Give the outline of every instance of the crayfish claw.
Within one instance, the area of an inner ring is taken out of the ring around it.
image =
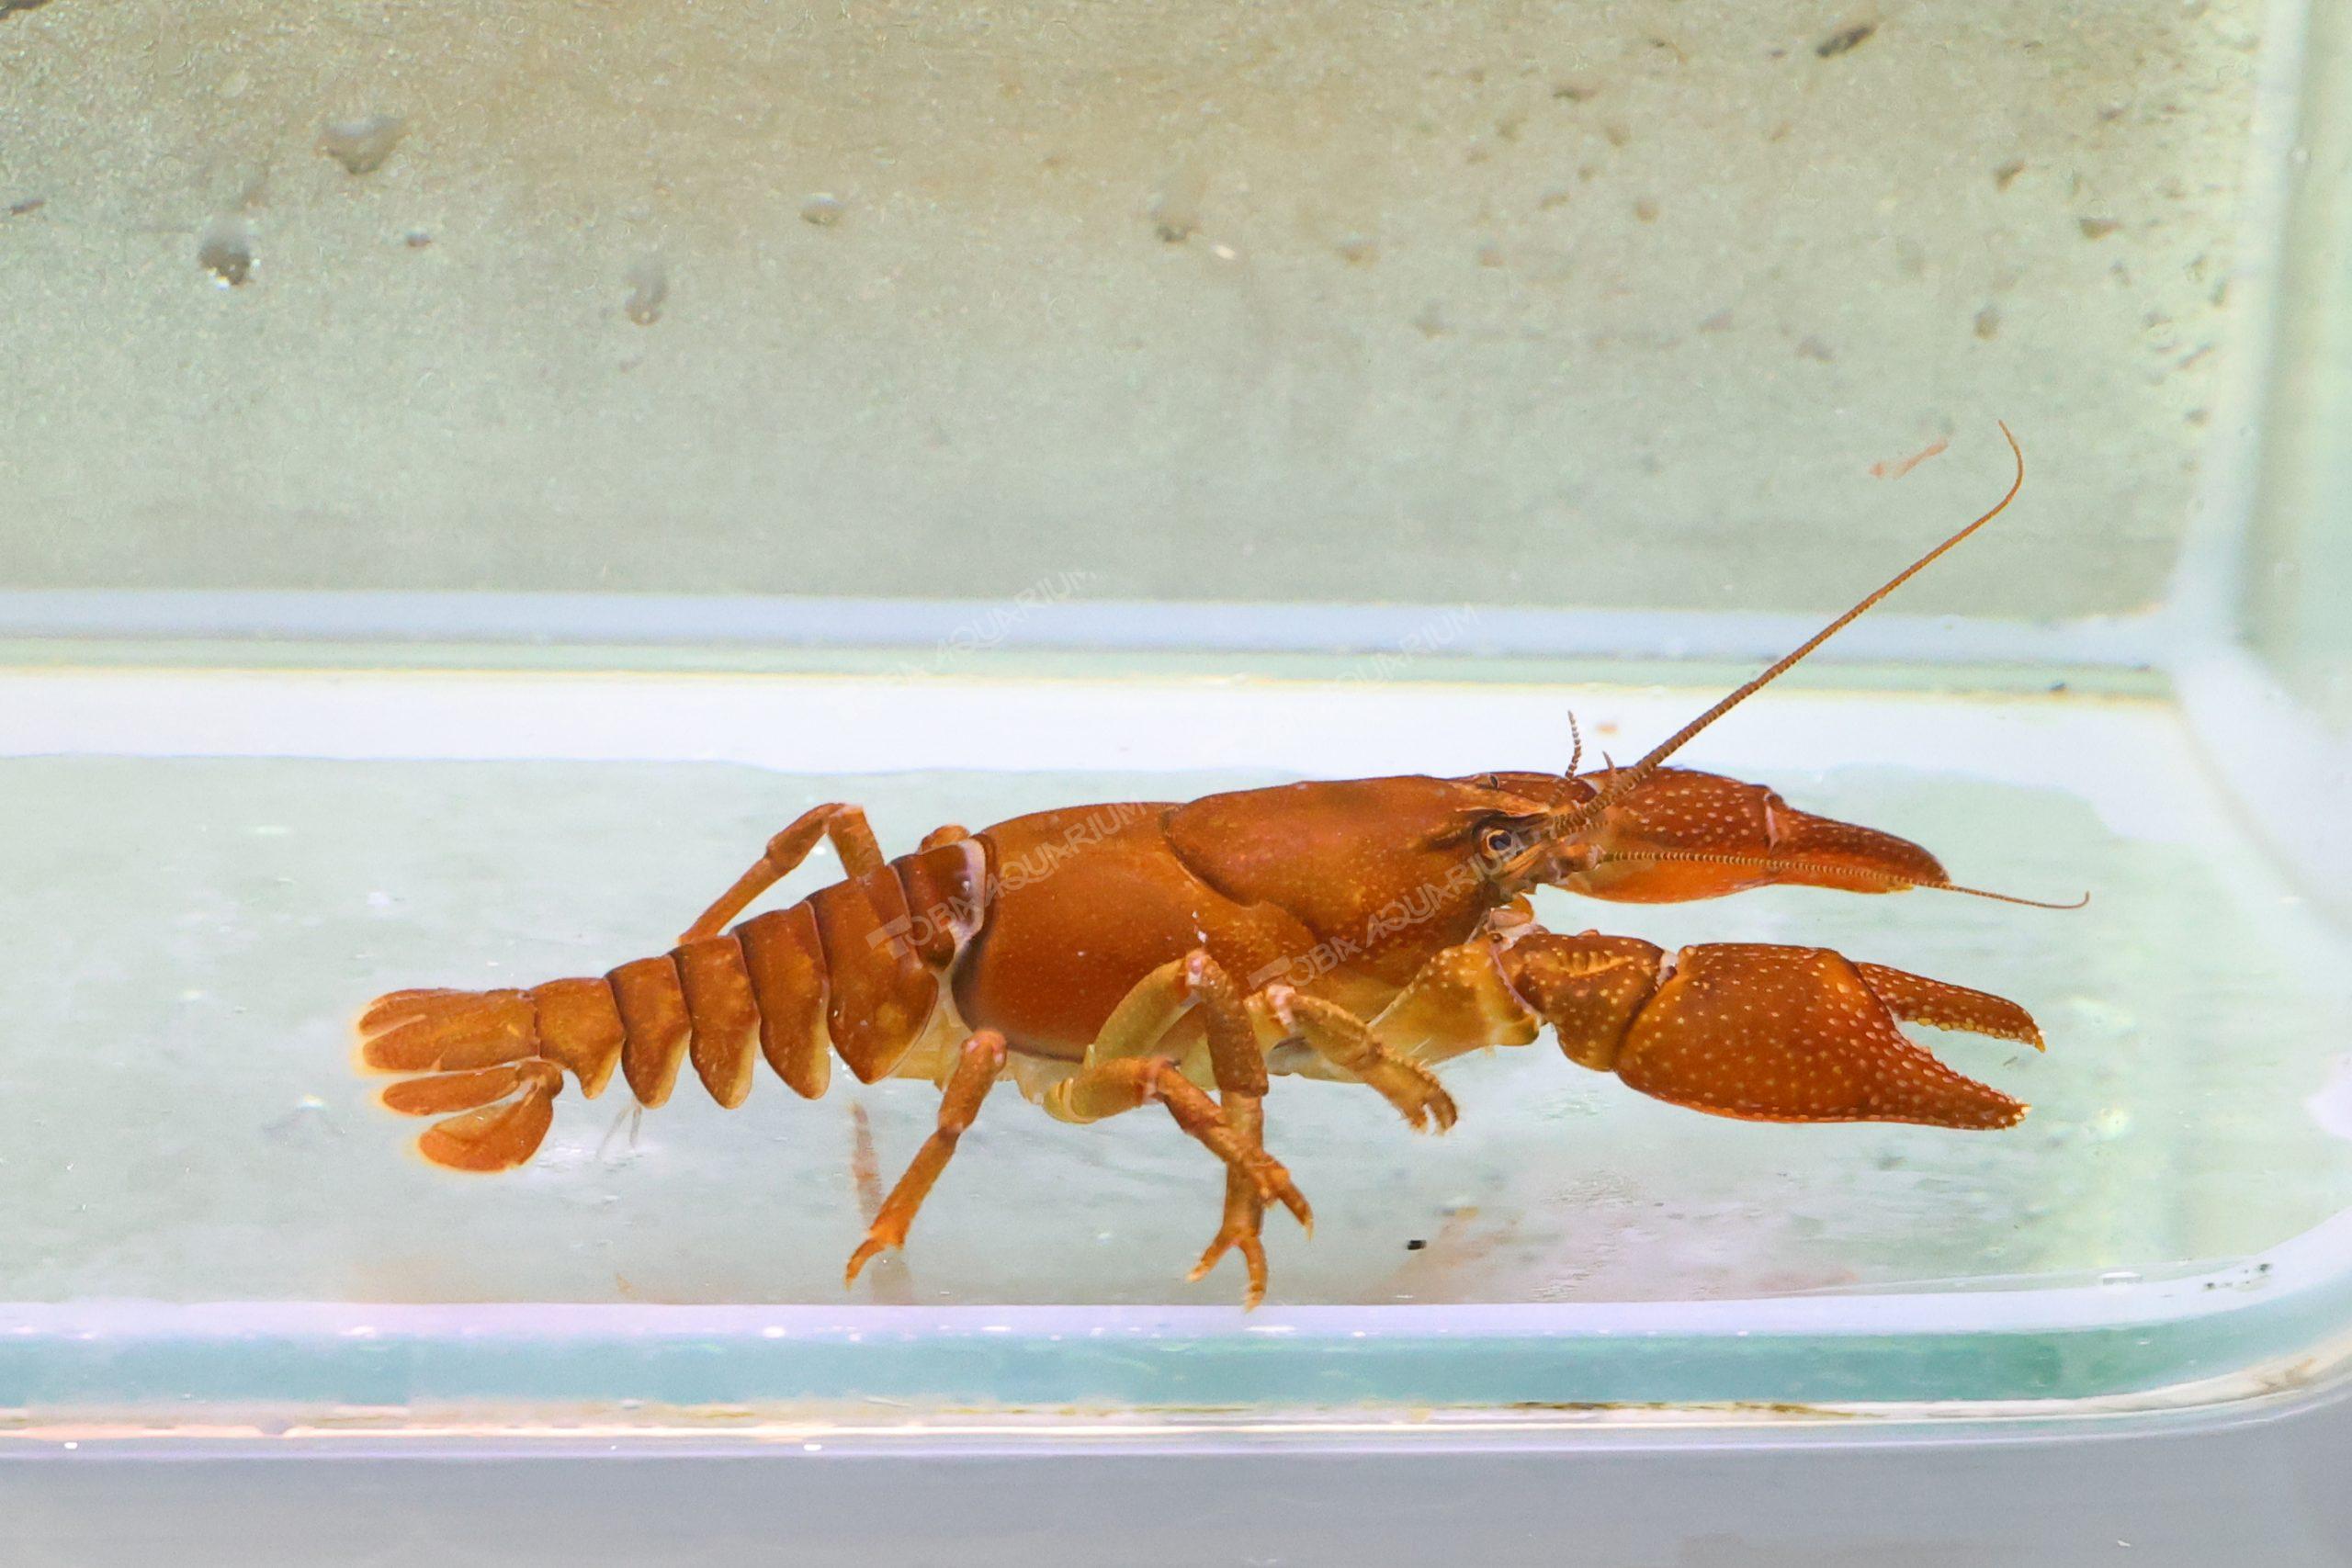
[[[1633,938],[1538,932],[1505,951],[1500,961],[1510,986],[1555,1029],[1565,1054],[1586,1066],[1616,1073],[1630,1086],[1658,1100],[1729,1117],[1787,1122],[1886,1121],[1977,1129],[2013,1126],[2028,1110],[2023,1103],[1953,1070],[1904,1035],[1897,1024],[1911,1021],[2041,1045],[2041,1033],[2025,1009],[2000,997],[1877,964],[1855,963],[1828,949],[1748,943],[1702,944],[1683,949],[1668,966],[1657,946]]]
[[[2045,1048],[2041,1030],[2024,1007],[1996,995],[1871,963],[1856,963],[1855,968],[1868,987],[1895,1018],[1944,1030],[1963,1031],[2030,1044],[2039,1052]]]
[[[1810,886],[1872,895],[1947,882],[1939,860],[1923,847],[1889,832],[1804,811],[1764,786],[1695,770],[1661,767],[1634,785],[1611,807],[1606,827],[1596,830],[1594,863],[1563,885],[1592,897],[1624,902],[1673,902],[1723,896],[1751,887],[1776,885]],[[1617,785],[1613,773],[1588,775],[1589,787],[1605,793]]]
[[[1655,1098],[1729,1117],[1789,1122],[1884,1121],[1970,1130],[2013,1126],[2028,1110],[2026,1104],[1953,1070],[1903,1035],[1896,1021],[1905,1018],[2024,1040],[2040,1038],[2024,1010],[1997,998],[1874,965],[1860,965],[1827,949],[1731,943],[1688,947],[1668,976],[1633,1019],[1614,1065],[1625,1083]]]

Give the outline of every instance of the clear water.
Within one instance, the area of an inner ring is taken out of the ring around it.
[[[1915,836],[1978,884],[2093,902],[2060,914],[1920,894],[1877,900],[1794,889],[1652,909],[1544,896],[1546,922],[1655,938],[1810,942],[2004,992],[2037,1011],[2051,1050],[1928,1035],[1947,1058],[2034,1104],[2016,1132],[1749,1125],[1681,1112],[1568,1064],[1546,1043],[1451,1068],[1464,1120],[1448,1137],[1416,1137],[1369,1096],[1278,1079],[1270,1137],[1317,1206],[1316,1236],[1272,1225],[1273,1297],[1244,1318],[1230,1270],[1189,1286],[1180,1277],[1213,1224],[1220,1184],[1193,1147],[1154,1118],[1069,1128],[1001,1090],[924,1212],[910,1251],[844,1294],[839,1269],[865,1225],[854,1170],[862,1134],[887,1180],[930,1129],[935,1094],[921,1083],[838,1087],[810,1104],[765,1081],[731,1114],[690,1084],[637,1127],[571,1095],[539,1158],[505,1177],[467,1179],[425,1167],[350,1066],[351,1014],[387,987],[528,984],[659,950],[782,822],[821,798],[865,802],[886,845],[1059,802],[1187,795],[1313,771],[1546,762],[1545,747],[1487,739],[1571,701],[1598,739],[1630,748],[1705,699],[1657,689],[1171,685],[1143,701],[1130,683],[999,688],[968,719],[1013,727],[998,750],[1135,766],[809,773],[761,766],[785,755],[934,760],[963,739],[923,722],[933,688],[842,680],[128,675],[61,678],[90,729],[155,713],[143,750],[249,754],[21,757],[0,765],[0,807],[41,828],[0,850],[14,899],[0,1002],[21,1043],[0,1061],[0,1277],[44,1342],[85,1332],[127,1347],[107,1371],[41,1370],[0,1340],[0,1376],[136,1402],[196,1377],[228,1398],[328,1388],[350,1404],[459,1396],[442,1373],[334,1371],[340,1335],[446,1348],[489,1331],[583,1337],[607,1353],[563,1371],[531,1350],[487,1383],[519,1397],[759,1399],[874,1393],[931,1404],[1089,1396],[1144,1404],[1242,1399],[1622,1398],[2041,1397],[2148,1387],[2241,1365],[2266,1334],[2211,1314],[2310,1293],[2312,1268],[2272,1269],[2352,1201],[2352,984],[2343,948],[2241,831],[2169,705],[2124,697],[1788,694],[1724,726],[1694,761],[1771,783],[1805,806]],[[196,1372],[176,1359],[231,1323],[325,1344],[325,1371],[284,1347]],[[729,1370],[685,1380],[612,1348],[688,1332]],[[991,1333],[1043,1359],[977,1383],[967,1342]],[[696,733],[723,757],[694,762],[619,760],[613,737],[656,753]],[[1517,1348],[1487,1372],[1428,1353],[1428,1337]],[[257,1318],[88,1303],[298,1303]],[[1419,722],[1420,744],[1352,722],[1365,702]],[[588,1316],[511,1315],[514,1303],[578,1303]],[[2130,1355],[2079,1351],[2091,1329],[2120,1337]],[[1713,1346],[1657,1360],[1669,1330]],[[1191,766],[1255,751],[1276,767]]]

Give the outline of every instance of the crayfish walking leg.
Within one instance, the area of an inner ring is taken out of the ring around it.
[[[1130,990],[1091,1043],[1076,1073],[1047,1089],[1043,1101],[1048,1112],[1064,1121],[1091,1122],[1159,1100],[1182,1127],[1227,1164],[1227,1187],[1220,1227],[1188,1278],[1202,1279],[1228,1249],[1239,1249],[1248,1270],[1247,1306],[1259,1304],[1267,1285],[1266,1258],[1260,1235],[1265,1201],[1280,1201],[1310,1230],[1312,1209],[1262,1143],[1262,1100],[1268,1086],[1265,1060],[1250,1010],[1227,975],[1204,949],[1154,970]],[[1179,1024],[1196,1012],[1210,1077],[1219,1091],[1215,1102],[1185,1076],[1169,1045]]]
[[[1269,1089],[1266,1065],[1249,1010],[1229,977],[1205,950],[1196,950],[1182,962],[1182,987],[1201,1010],[1213,1081],[1218,1086],[1221,1114],[1234,1136],[1246,1147],[1263,1155],[1263,1100]],[[1261,1238],[1266,1197],[1250,1171],[1228,1166],[1219,1228],[1187,1277],[1193,1282],[1206,1277],[1227,1249],[1239,1248],[1247,1273],[1244,1309],[1252,1311],[1262,1300],[1268,1281],[1267,1257]],[[1299,1213],[1300,1221],[1311,1230],[1311,1213]]]
[[[910,1224],[926,1196],[949,1162],[962,1134],[967,1130],[1005,1065],[1007,1047],[1002,1034],[983,1029],[965,1042],[945,1087],[936,1125],[881,1206],[865,1238],[847,1261],[844,1284],[854,1283],[868,1260],[885,1249],[903,1247]]]
[[[1124,1057],[1086,1067],[1053,1088],[1045,1101],[1047,1111],[1063,1121],[1084,1123],[1102,1120],[1156,1102],[1164,1105],[1178,1126],[1229,1168],[1251,1179],[1261,1200],[1281,1201],[1305,1226],[1311,1225],[1311,1210],[1280,1162],[1261,1148],[1253,1147],[1227,1124],[1216,1102],[1186,1077],[1177,1064],[1162,1056]]]
[[[831,840],[847,878],[864,877],[886,864],[879,844],[861,807],[830,802],[809,809],[769,840],[761,857],[686,930],[680,939],[681,945],[719,933],[759,897],[798,867],[821,836]]]
[[[1326,1060],[1382,1094],[1416,1131],[1451,1129],[1458,1116],[1454,1101],[1427,1067],[1385,1045],[1364,1021],[1337,1004],[1277,985],[1267,988],[1267,1002],[1283,1025]]]

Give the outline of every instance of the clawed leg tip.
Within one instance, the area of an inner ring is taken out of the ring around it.
[[[866,1263],[887,1250],[890,1243],[870,1240],[857,1247],[849,1259],[844,1269],[844,1288],[853,1287]]]
[[[1262,1303],[1265,1292],[1265,1282],[1262,1277],[1262,1260],[1253,1270],[1253,1277],[1246,1289],[1240,1304],[1243,1312],[1254,1312]],[[1199,1283],[1212,1273],[1226,1248],[1226,1244],[1220,1243],[1188,1272],[1185,1278],[1187,1284]]]

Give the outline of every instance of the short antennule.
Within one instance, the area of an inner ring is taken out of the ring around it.
[[[1996,422],[2015,460],[2015,475],[2005,495],[1986,512],[1943,540],[1760,673],[1736,688],[1622,773],[1616,773],[1608,790],[1598,792],[1583,805],[1562,813],[1549,830],[1552,838],[1564,838],[1585,829],[1648,778],[1669,757],[1739,704],[1791,669],[1831,637],[2005,511],[2020,491],[2026,471],[2022,450],[2005,422]]]

